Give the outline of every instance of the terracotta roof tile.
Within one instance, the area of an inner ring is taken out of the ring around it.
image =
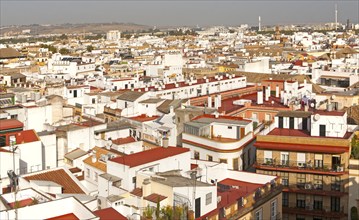
[[[0,120],[0,130],[4,130],[16,128],[22,128],[24,127],[23,123],[15,119],[6,119],[4,120]]]
[[[143,192],[142,188],[136,188],[131,192],[130,193],[136,196],[141,197],[143,196]]]
[[[64,169],[56,169],[58,170],[54,170],[41,173],[36,173],[31,175],[25,176],[24,177],[27,181],[34,180],[40,180],[51,181],[56,183],[62,186],[63,192],[65,194],[84,194],[84,192],[77,184],[68,174]]]
[[[153,149],[147,150],[140,152],[124,156],[111,159],[111,161],[131,167],[135,167],[144,164],[159,160],[184,153],[189,152],[189,149],[185,148],[177,147],[171,147],[165,148],[159,147]]]
[[[100,217],[100,220],[115,220],[113,219],[120,220],[126,220],[128,219],[114,209],[112,208],[105,208],[100,210],[94,211],[94,214],[99,217]]]
[[[154,193],[153,193],[145,197],[144,198],[144,199],[150,201],[154,203],[160,202],[167,198],[168,197],[164,196]]]

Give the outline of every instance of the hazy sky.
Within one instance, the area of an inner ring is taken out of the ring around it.
[[[152,26],[181,25],[234,25],[245,24],[256,25],[258,22],[258,16],[262,17],[262,25],[271,24],[306,23],[333,22],[335,4],[338,4],[338,21],[344,23],[348,18],[355,23],[359,23],[359,5],[358,0],[343,0],[339,1],[321,0],[314,1],[308,0],[288,0],[274,1],[264,0],[260,1],[256,0],[238,0],[226,1],[222,0],[214,1],[198,0],[200,1],[184,0],[180,1],[168,0],[157,1],[145,0],[140,1],[136,0],[129,1],[117,0],[108,1],[68,0],[57,1],[47,0],[36,1],[28,0],[0,0],[0,22],[1,26],[12,24],[50,24],[73,23],[112,22],[130,22]]]

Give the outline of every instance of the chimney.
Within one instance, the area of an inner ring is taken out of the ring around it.
[[[306,111],[307,112],[309,108],[309,106],[308,105],[304,105],[304,111]]]
[[[257,104],[263,104],[263,90],[258,90],[257,93]]]
[[[207,102],[207,106],[208,108],[212,108],[212,97],[210,96],[208,96]]]
[[[265,91],[265,100],[268,101],[269,101],[269,97],[270,97],[271,90],[270,86],[268,86]]]
[[[284,91],[282,90],[280,91],[281,103],[285,102],[284,101]]]
[[[174,112],[174,107],[172,106],[170,106],[170,113],[173,114]]]
[[[279,85],[276,85],[276,95],[275,95],[278,99],[279,95]]]
[[[221,94],[219,94],[217,95],[218,103],[218,107],[221,107]]]
[[[97,161],[96,153],[95,152],[92,156],[92,163],[96,163]]]
[[[164,137],[162,140],[163,148],[168,148],[169,141],[167,137]]]

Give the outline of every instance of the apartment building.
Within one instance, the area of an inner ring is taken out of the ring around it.
[[[313,219],[317,220],[326,219],[348,219],[348,180],[349,182],[348,164],[351,148],[351,138],[353,134],[348,131],[348,125],[346,121],[347,115],[345,112],[314,110],[312,111],[280,111],[275,117],[275,128],[266,135],[261,135],[257,136],[257,141],[254,145],[257,149],[257,157],[255,166],[257,173],[281,176],[283,187],[283,219],[291,219],[304,220]]]
[[[238,170],[247,169],[253,160],[255,154],[253,147],[254,138],[253,131],[253,121],[239,117],[225,116],[221,116],[217,113],[214,115],[205,114],[194,118],[191,121],[184,124],[184,131],[182,135],[183,148],[190,148],[192,158],[199,160],[215,161],[228,164],[229,169]]]

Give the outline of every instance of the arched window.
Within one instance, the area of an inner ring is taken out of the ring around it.
[[[353,206],[351,209],[351,213],[350,214],[351,218],[349,219],[354,220],[359,220],[358,210],[357,207]]]

